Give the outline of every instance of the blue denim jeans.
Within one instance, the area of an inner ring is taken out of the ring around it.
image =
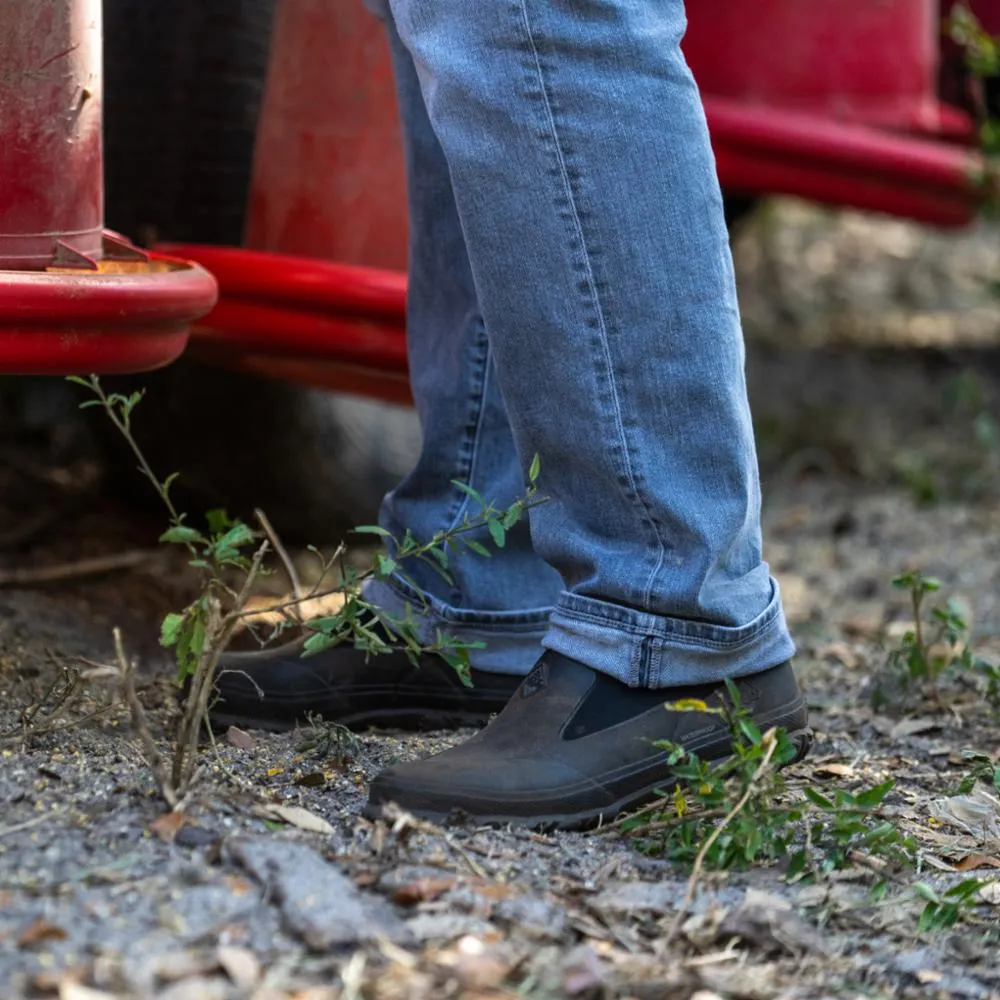
[[[425,438],[414,471],[384,501],[380,524],[397,536],[408,528],[420,539],[455,525],[477,506],[451,483],[460,480],[503,507],[523,493],[527,466],[539,454],[539,492],[548,498],[489,560],[469,552],[453,559],[453,585],[422,563],[406,566],[407,576],[370,584],[366,595],[394,615],[413,607],[429,640],[437,629],[487,646],[471,656],[475,667],[510,674],[528,673],[543,646],[570,656],[633,686],[666,687],[751,674],[787,660],[793,652],[775,582],[762,558],[757,463],[744,377],[744,348],[722,200],[699,93],[680,51],[686,16],[680,0],[381,0],[397,81],[408,173],[411,234],[408,332],[412,386]]]

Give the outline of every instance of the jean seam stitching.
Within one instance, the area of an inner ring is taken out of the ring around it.
[[[439,620],[450,625],[468,626],[489,629],[530,630],[537,627],[546,628],[552,609],[540,609],[536,612],[519,612],[517,617],[521,619],[512,621],[494,617],[492,612],[483,612],[483,619],[471,620],[465,616],[469,613],[460,609],[450,609],[441,606],[443,602],[424,594],[426,612],[423,617],[435,616]],[[420,597],[410,584],[395,578],[388,578],[378,581],[390,590],[397,599],[406,604]]]
[[[738,648],[757,639],[768,629],[774,626],[775,622],[780,616],[780,606],[765,613],[763,617],[751,626],[743,626],[729,639],[716,638],[709,635],[695,635],[673,630],[668,621],[660,620],[661,632],[656,637],[662,641],[691,646],[709,646],[722,650]],[[637,623],[606,618],[576,610],[570,611],[564,608],[558,608],[554,615],[591,624],[603,626],[615,631],[620,631],[636,637],[646,637],[650,635],[650,630]]]
[[[612,399],[614,423],[622,453],[622,463],[627,481],[626,496],[640,509],[658,547],[656,559],[643,590],[642,602],[645,606],[651,604],[654,584],[666,557],[666,546],[655,520],[638,487],[623,423],[620,398],[615,381],[606,321],[597,290],[593,265],[578,206],[578,194],[569,176],[551,99],[548,81],[542,67],[540,52],[533,33],[526,0],[519,0],[523,26],[531,51],[550,136],[556,156],[563,188],[571,211],[575,234],[581,246],[589,297],[597,319],[597,326]]]
[[[480,434],[485,411],[485,400],[489,371],[490,345],[485,333],[485,327],[481,317],[476,317],[475,330],[482,335],[486,350],[480,352],[475,358],[476,367],[472,379],[470,418],[467,422],[460,452],[457,472],[461,471],[466,479],[471,481],[478,455]],[[468,494],[455,488],[457,504],[452,508],[444,530],[449,533],[456,528],[463,513],[467,508],[470,498]]]

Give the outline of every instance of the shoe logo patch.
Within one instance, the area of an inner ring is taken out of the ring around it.
[[[548,683],[548,672],[547,665],[543,662],[539,662],[525,679],[521,688],[521,698],[528,698],[546,688]]]

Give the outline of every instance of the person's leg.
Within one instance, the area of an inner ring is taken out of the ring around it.
[[[793,652],[777,589],[762,558],[756,459],[743,372],[744,355],[728,237],[703,109],[680,47],[686,20],[681,0],[514,0],[388,0],[398,32],[417,70],[429,118],[447,161],[477,293],[523,469],[536,452],[541,458],[540,491],[551,499],[530,514],[534,548],[563,578],[539,663],[498,719],[468,743],[433,758],[392,768],[375,780],[370,807],[392,800],[413,811],[444,819],[453,808],[482,820],[583,824],[641,802],[669,779],[668,755],[656,743],[675,740],[709,758],[729,752],[730,738],[717,716],[665,710],[663,702],[683,697],[718,702],[726,679],[736,679],[757,724],[792,729],[800,752],[808,743],[805,706],[787,661]]]
[[[385,499],[379,523],[398,539],[408,530],[423,542],[477,514],[477,504],[453,482],[465,483],[501,509],[524,495],[525,487],[473,279],[446,160],[427,114],[413,62],[388,17],[387,30],[397,86],[407,170],[410,237],[407,326],[410,380],[423,434],[422,450],[413,472]],[[462,641],[483,642],[486,648],[471,651],[471,663],[482,670],[524,676],[534,665],[561,582],[558,573],[533,550],[527,520],[510,529],[503,549],[495,548],[485,527],[466,535],[492,553],[489,559],[459,545],[449,559],[450,584],[427,563],[413,560],[404,567],[406,575],[368,585],[365,596],[390,615],[402,616],[410,607],[420,636],[429,643],[439,629]]]
[[[300,643],[249,654],[229,653],[223,657],[210,716],[215,725],[285,729],[304,721],[308,712],[360,728],[373,725],[436,728],[481,724],[501,709],[538,658],[551,609],[561,587],[560,575],[533,551],[526,521],[509,530],[504,549],[495,549],[485,529],[470,536],[494,552],[489,560],[461,548],[450,560],[451,586],[423,562],[405,566],[407,577],[369,585],[365,595],[391,618],[411,612],[421,639],[431,644],[438,630],[464,642],[485,642],[485,648],[472,650],[473,689],[465,688],[445,661],[428,654],[415,671],[404,653],[367,657],[364,652],[343,645],[303,659]],[[398,538],[409,530],[422,541],[476,513],[475,505],[451,481],[465,482],[503,508],[523,494],[524,485],[473,282],[446,161],[429,122],[412,61],[390,22],[387,26],[394,61],[407,167],[411,241],[408,305],[411,382],[423,429],[423,447],[415,469],[384,502],[380,523]],[[372,9],[385,16],[384,3],[376,0]]]
[[[758,671],[789,658],[793,650],[774,583],[762,558],[756,458],[743,372],[744,353],[728,237],[703,108],[679,47],[685,24],[682,0],[516,0],[498,5],[469,0],[389,0],[399,33],[416,65],[431,122],[446,155],[477,291],[522,462],[541,455],[540,491],[552,499],[531,513],[534,548],[565,580],[544,644],[632,685],[654,687],[710,681]]]

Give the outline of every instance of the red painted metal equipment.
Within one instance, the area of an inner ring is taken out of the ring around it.
[[[407,241],[403,169],[390,64],[380,25],[357,5],[321,0],[284,0],[279,9],[262,119],[259,125],[245,252],[235,255],[204,247],[171,248],[206,264],[221,280],[221,303],[198,329],[196,346],[229,363],[318,385],[398,399],[405,358],[402,286],[383,275],[337,265],[403,270]],[[941,13],[938,0],[760,0],[700,0],[689,4],[685,51],[702,91],[723,187],[730,193],[794,195],[828,204],[883,212],[951,227],[971,221],[982,199],[973,118],[937,98]],[[364,306],[347,294],[352,283],[370,281]],[[1000,9],[998,0],[978,0],[981,14]],[[304,277],[327,284],[319,299]],[[302,256],[338,262],[323,265]]]
[[[120,237],[103,231],[103,183],[101,133],[101,0],[0,0],[0,371],[24,374],[126,372],[156,368],[173,360],[185,349],[190,321],[210,310],[218,290],[212,276],[194,263],[141,252]]]
[[[381,25],[355,0],[280,0],[265,99],[259,126],[244,248],[165,247],[214,271],[222,287],[221,301],[196,330],[197,349],[221,362],[298,381],[393,399],[405,399],[405,265],[407,238],[403,168],[390,64]],[[939,22],[952,0],[698,0],[689,4],[685,51],[703,94],[723,188],[739,195],[788,194],[832,205],[879,211],[951,227],[970,222],[984,196],[975,122],[967,110],[938,97],[943,51]],[[100,226],[99,77],[97,70],[99,0],[0,0],[5,41],[0,44],[0,215],[0,246],[7,267],[43,267],[47,252],[95,269],[73,273],[81,288],[111,277],[98,267]],[[4,318],[17,286],[0,271],[0,368],[5,366]],[[972,0],[985,26],[1000,31],[1000,0]],[[183,264],[143,275],[182,284]],[[138,296],[121,288],[123,314],[141,313]]]
[[[201,354],[225,365],[319,387],[403,403],[410,402],[405,334],[406,280],[403,273],[281,254],[222,247],[192,247],[164,245],[163,249],[176,254],[196,253],[202,265],[212,272],[224,290],[217,307],[199,329],[198,348]]]

